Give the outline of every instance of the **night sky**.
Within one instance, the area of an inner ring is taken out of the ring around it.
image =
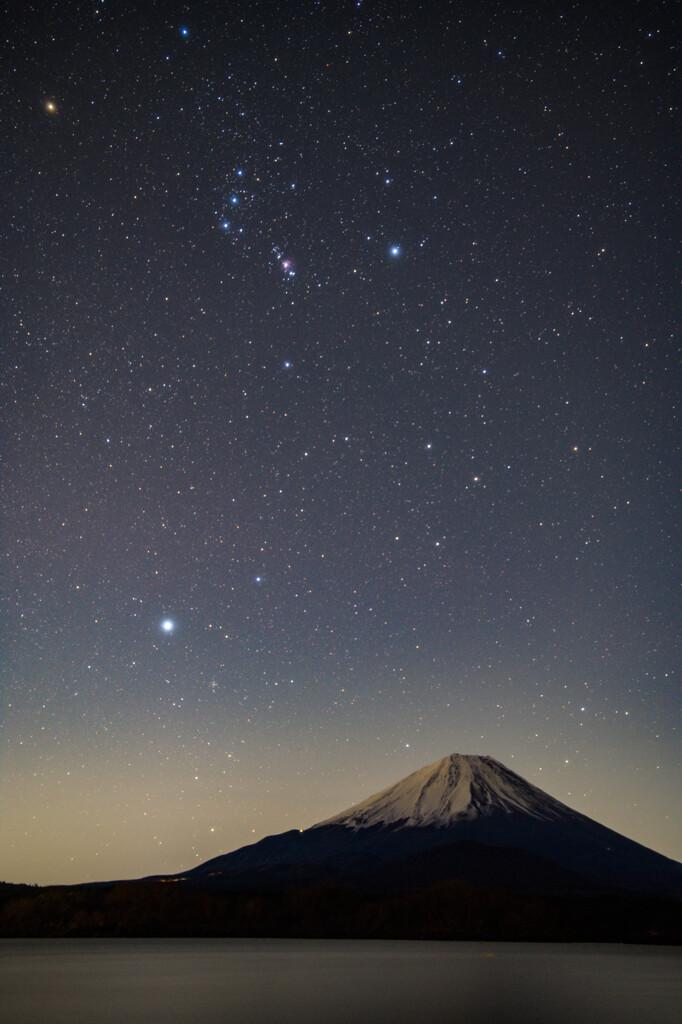
[[[184,869],[267,834],[311,825],[450,752],[490,754],[573,807],[670,856],[681,857],[676,517],[679,120],[674,5],[665,3],[307,2],[16,3],[2,24],[2,628],[0,738],[0,879],[40,883],[84,881]]]

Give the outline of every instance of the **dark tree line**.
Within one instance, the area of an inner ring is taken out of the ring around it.
[[[454,940],[597,941],[675,943],[682,942],[682,904],[644,897],[592,896],[546,896],[485,887],[478,888],[454,879],[420,890],[374,893],[351,887],[324,884],[275,892],[215,892],[162,882],[122,882],[98,886],[29,887],[0,884],[0,937],[65,937],[114,936],[145,937],[192,936],[238,937],[387,938]]]

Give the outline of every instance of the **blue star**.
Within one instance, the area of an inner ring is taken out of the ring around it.
[[[171,634],[175,631],[176,624],[174,620],[170,618],[166,618],[161,621],[160,625],[161,631],[167,635]]]
[[[180,34],[186,39],[189,35],[189,29],[186,27],[181,27],[180,30]]]
[[[401,254],[401,247],[398,245],[392,245],[389,250],[390,256],[394,258],[398,258]]]

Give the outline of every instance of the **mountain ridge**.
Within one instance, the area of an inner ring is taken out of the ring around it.
[[[308,828],[270,836],[175,875],[171,879],[218,888],[272,888],[323,881],[382,884],[381,878],[402,878],[402,884],[419,887],[438,861],[438,877],[461,877],[465,869],[462,842],[478,847],[481,862],[488,865],[476,877],[495,885],[500,871],[500,850],[507,850],[507,860],[517,863],[524,853],[528,861],[527,878],[533,883],[532,862],[543,863],[535,884],[565,889],[571,879],[576,892],[601,891],[659,892],[678,897],[682,894],[682,865],[617,833],[562,803],[489,756],[451,754],[417,771],[341,812]],[[449,847],[450,855],[435,855],[429,851]]]

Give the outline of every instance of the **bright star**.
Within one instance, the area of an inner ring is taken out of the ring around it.
[[[166,618],[161,621],[161,629],[165,634],[170,634],[174,631],[175,627],[175,621],[170,618]]]
[[[181,27],[180,30],[180,34],[185,38],[189,36],[189,29],[186,27]]]
[[[391,256],[395,258],[399,257],[401,254],[401,249],[399,245],[391,246],[389,251]]]

